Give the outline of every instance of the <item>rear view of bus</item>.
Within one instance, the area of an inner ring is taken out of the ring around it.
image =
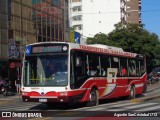
[[[45,102],[49,103],[56,102],[66,102],[68,101],[67,92],[64,91],[67,91],[68,81],[68,44],[62,43],[55,43],[57,44],[51,43],[35,43],[37,44],[33,44],[26,46],[26,50],[25,55],[23,60],[22,79],[22,97],[23,101],[28,102]]]

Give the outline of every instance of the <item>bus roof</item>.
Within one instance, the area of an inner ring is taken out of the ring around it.
[[[97,47],[105,49],[109,49],[116,50],[124,52],[124,50],[122,48],[111,46],[99,44],[90,44],[89,46]]]
[[[99,44],[95,44],[85,45],[78,44],[66,42],[40,42],[36,43],[33,43],[28,45],[33,45],[48,44],[68,44],[70,47],[70,49],[77,49],[86,51],[91,52],[93,52],[100,53],[113,55],[120,56],[132,57],[133,58],[138,56],[140,58],[144,57],[143,55],[139,55],[135,53],[127,52],[125,52],[122,48],[111,46]]]

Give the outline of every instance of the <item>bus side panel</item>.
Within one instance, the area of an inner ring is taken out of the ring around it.
[[[128,87],[127,84],[128,80],[127,79],[125,80],[119,80],[119,83],[109,83],[108,84],[107,79],[100,79],[96,78],[98,79],[93,79],[86,82],[83,86],[83,88],[86,88],[86,91],[83,98],[82,97],[81,102],[84,102],[89,101],[89,98],[91,90],[93,87],[97,89],[99,94],[99,99],[113,98],[122,96],[126,96],[130,94],[127,92],[126,91]],[[121,82],[122,81],[124,82]]]
[[[84,96],[81,100],[81,102],[88,101],[89,101],[89,98],[91,90],[94,87],[96,87],[98,91],[99,95],[99,99],[116,98],[124,96],[129,96],[130,94],[130,89],[131,85],[134,85],[135,86],[136,94],[142,94],[144,90],[145,80],[146,82],[146,78],[144,75],[143,78],[135,79],[117,79],[117,82],[114,88],[113,85],[115,85],[111,83],[107,83],[107,79],[96,79],[90,80],[87,82],[86,83],[83,87],[88,89],[84,92]],[[106,92],[109,91],[111,92]]]
[[[89,101],[90,91],[91,93],[92,88],[96,88],[94,89],[98,90],[99,95],[100,97],[103,93],[105,89],[107,84],[107,80],[105,79],[100,79],[96,78],[98,79],[91,79],[86,82],[82,87],[82,88],[86,88],[85,94],[84,95],[82,99],[81,98],[81,102],[84,102]]]

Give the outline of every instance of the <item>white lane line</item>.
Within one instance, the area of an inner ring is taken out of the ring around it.
[[[115,105],[109,106],[112,107],[120,107],[130,105],[135,105],[137,103],[130,103],[132,102],[123,104]]]
[[[124,105],[124,102],[126,102],[127,101],[118,101],[120,102],[115,102],[117,103],[113,102],[115,103],[109,103],[103,104],[96,106],[88,107],[84,107],[76,109],[73,109],[69,111],[73,111],[86,110],[96,108],[107,106],[107,108],[110,107],[117,106],[121,106],[123,102]],[[133,103],[128,102],[126,103],[125,103],[126,105],[135,104]]]
[[[122,107],[130,105],[133,105],[137,103],[123,103],[125,104],[121,104],[111,105],[107,106],[107,104],[104,108],[104,106],[102,107],[98,107],[86,109],[85,111],[90,111],[103,110],[110,110],[111,107],[111,110],[113,106],[114,107]],[[117,108],[115,109],[113,108],[115,110],[117,110]]]
[[[150,103],[146,104],[147,103],[143,104],[138,104],[133,106],[120,108],[116,108],[107,110],[108,111],[124,111],[136,108],[144,107],[145,105],[145,107],[148,106],[153,105],[157,105],[159,103]],[[136,110],[135,109],[135,111],[136,111]]]
[[[89,109],[88,110],[86,109],[85,111],[96,111],[101,110],[105,110],[107,108],[101,107],[97,108]]]
[[[144,109],[134,110],[137,111],[145,111],[143,112],[148,111],[159,109],[160,109],[160,106],[151,106],[153,107],[142,108]]]
[[[155,105],[159,103],[143,103],[145,104],[134,105],[136,106],[125,107],[128,109],[132,109],[142,107],[146,106]]]

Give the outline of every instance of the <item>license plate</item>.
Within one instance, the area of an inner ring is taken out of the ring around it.
[[[39,99],[39,102],[47,102],[47,99]]]

